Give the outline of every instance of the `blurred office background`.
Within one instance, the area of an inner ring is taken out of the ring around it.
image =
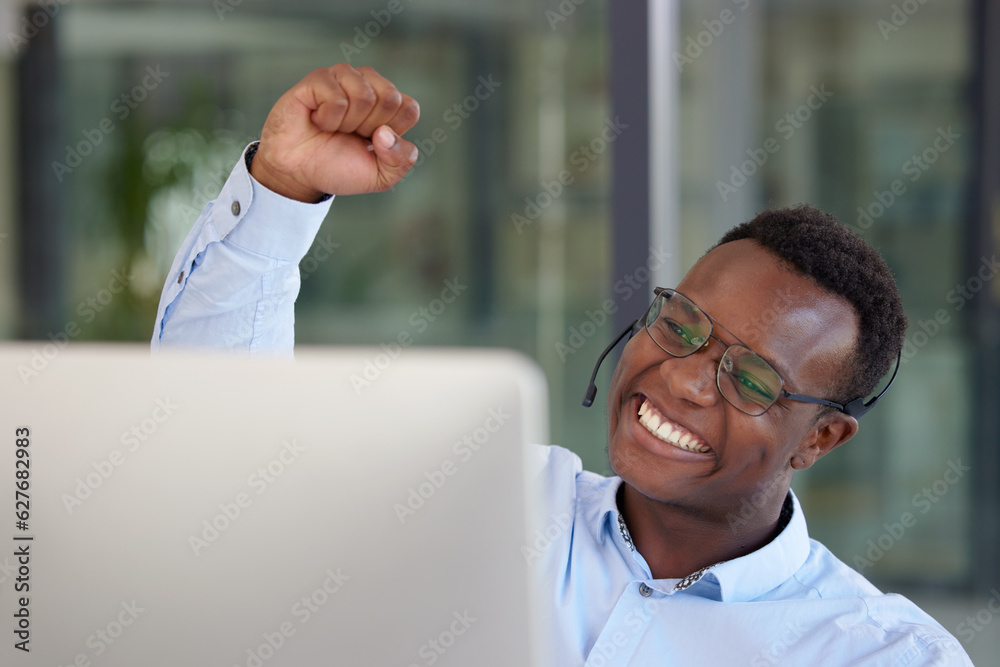
[[[244,145],[255,138],[274,99],[310,70],[344,60],[373,66],[421,102],[422,120],[411,134],[423,147],[419,167],[389,194],[339,199],[305,262],[297,320],[298,344],[390,344],[406,331],[417,345],[513,346],[539,361],[551,384],[552,440],[578,452],[591,470],[608,473],[604,400],[611,364],[601,372],[595,408],[579,405],[594,359],[623,325],[644,311],[653,283],[671,286],[724,231],[762,208],[812,202],[855,228],[879,248],[896,273],[911,320],[906,359],[895,386],[856,439],[795,481],[814,536],[882,587],[911,595],[957,635],[978,664],[1000,664],[1000,617],[992,624],[1000,587],[997,331],[1000,281],[994,281],[1000,205],[1000,15],[988,0],[712,0],[502,0],[224,0],[193,2],[55,0],[38,5],[5,1],[0,23],[0,337],[41,341],[149,340],[162,281],[178,244],[206,201],[215,196]],[[437,301],[448,280],[467,286],[452,304]]]

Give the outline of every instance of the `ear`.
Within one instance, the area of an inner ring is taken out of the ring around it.
[[[811,467],[814,463],[838,446],[850,440],[858,431],[858,423],[857,419],[838,411],[826,414],[819,418],[802,441],[791,459],[790,464],[793,469],[803,469]]]

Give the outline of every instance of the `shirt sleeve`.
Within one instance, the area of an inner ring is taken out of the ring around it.
[[[288,199],[265,188],[249,175],[246,157],[256,151],[256,144],[250,144],[233,170],[217,198],[205,207],[177,253],[161,293],[151,344],[153,352],[163,347],[176,346],[229,351],[252,356],[264,355],[291,357],[294,345],[294,304],[300,288],[299,263],[309,249],[329,209],[332,197],[318,204],[307,204]]]

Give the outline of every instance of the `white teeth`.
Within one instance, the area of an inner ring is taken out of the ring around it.
[[[675,426],[662,417],[651,404],[647,398],[638,409],[639,422],[645,426],[653,435],[662,440],[685,450],[705,453],[710,451],[709,447],[699,444],[693,435]]]

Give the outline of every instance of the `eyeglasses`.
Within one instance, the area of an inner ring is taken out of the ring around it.
[[[866,403],[863,396],[843,404],[816,397],[789,392],[784,387],[784,379],[769,363],[709,316],[687,297],[675,290],[657,287],[654,291],[655,297],[642,320],[643,327],[655,344],[671,356],[679,358],[687,357],[708,345],[713,337],[726,347],[716,372],[717,386],[723,398],[740,411],[752,416],[763,415],[782,397],[795,401],[832,407],[858,419],[870,410],[890,387],[898,371],[901,356],[897,356],[897,363],[889,382],[879,394]],[[596,394],[596,375],[601,362],[626,334],[635,333],[640,320],[636,320],[605,349],[595,366],[584,402],[585,407],[590,407]],[[714,333],[716,324],[738,342],[728,345]]]

